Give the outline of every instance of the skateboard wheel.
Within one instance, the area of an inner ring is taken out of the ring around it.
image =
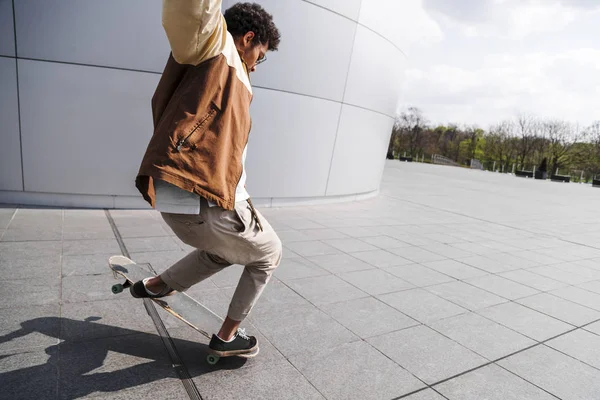
[[[116,284],[112,286],[112,293],[114,294],[122,293],[124,288],[122,284]]]
[[[219,361],[220,357],[213,355],[208,355],[207,358],[207,363],[211,365],[214,365]]]

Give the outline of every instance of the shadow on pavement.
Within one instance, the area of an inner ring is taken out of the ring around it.
[[[86,332],[100,330],[103,334],[101,338],[78,340],[67,340],[45,349],[46,357],[40,352],[16,353],[9,355],[0,355],[0,362],[10,357],[16,358],[13,362],[21,365],[38,364],[21,368],[8,366],[11,371],[0,373],[1,391],[0,397],[14,399],[51,399],[55,398],[74,399],[90,395],[116,392],[165,379],[178,379],[161,337],[155,334],[106,325],[96,322],[99,318],[91,317],[83,321],[57,317],[44,317],[23,322],[20,329],[0,337],[0,344],[34,333],[39,333],[60,339],[55,326],[60,323],[61,332]],[[183,362],[193,378],[216,370],[241,368],[247,360],[235,357],[222,359],[216,366],[206,364],[207,344],[174,338],[172,339]],[[37,359],[48,360],[44,363],[36,362]],[[160,384],[155,388],[160,392]]]

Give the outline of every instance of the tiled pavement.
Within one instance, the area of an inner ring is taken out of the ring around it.
[[[137,398],[184,399],[189,397],[177,371],[186,370],[203,399],[365,399],[453,400],[600,399],[600,190],[583,185],[533,181],[504,175],[446,167],[387,162],[380,196],[371,200],[336,205],[262,210],[283,239],[286,256],[246,324],[250,332],[258,334],[262,353],[253,360],[225,359],[212,368],[205,363],[206,339],[159,310],[184,366],[175,366],[141,301],[111,294],[110,286],[114,281],[105,264],[108,256],[122,252],[104,210],[0,208],[1,321],[0,328],[0,398],[13,399]],[[150,263],[159,272],[186,253],[187,247],[173,237],[157,213],[150,211],[109,211],[127,250],[136,261]],[[193,288],[189,293],[223,316],[242,268],[236,265]]]

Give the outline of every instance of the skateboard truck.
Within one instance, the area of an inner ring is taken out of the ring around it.
[[[118,294],[122,292],[123,292],[123,290],[132,286],[131,282],[129,281],[124,282],[126,283],[120,284],[114,284],[111,289],[113,294]]]

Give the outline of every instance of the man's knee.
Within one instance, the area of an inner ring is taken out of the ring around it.
[[[283,248],[282,243],[277,234],[273,232],[272,237],[269,242],[268,249],[265,255],[264,262],[269,270],[273,270],[278,267],[281,261],[283,252]]]
[[[283,246],[281,241],[277,234],[274,234],[274,248],[273,261],[274,267],[276,267],[280,264],[283,254]]]

